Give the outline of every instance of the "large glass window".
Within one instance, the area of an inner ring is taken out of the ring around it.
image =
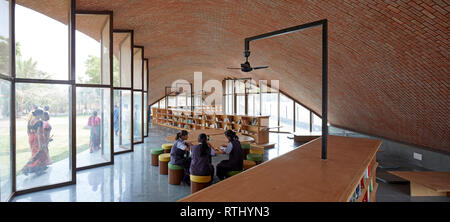
[[[278,126],[278,93],[261,93],[261,98],[262,102],[261,111],[262,115],[270,115],[269,120],[269,126],[271,127]]]
[[[160,100],[159,103],[159,108],[161,108],[165,109],[166,107],[166,99],[164,98]]]
[[[1,74],[9,76],[10,74],[10,49],[9,28],[9,2],[4,0],[0,0],[0,76]]]
[[[69,47],[68,40],[68,26],[70,7],[70,0],[50,0],[40,4],[42,9],[49,10],[59,10],[57,20],[32,9],[25,7],[25,3],[29,4],[29,1],[23,1],[17,0],[15,7],[15,24],[16,58],[16,77],[20,78],[43,79],[47,79],[68,80],[69,75],[68,64]],[[58,7],[53,6],[58,4]],[[5,21],[1,20],[2,24]]]
[[[133,61],[134,66],[133,73],[133,89],[140,90],[144,89],[143,88],[143,83],[142,85],[143,80],[142,76],[143,68],[143,53],[141,48],[136,48],[135,46],[134,50],[134,54],[133,58],[134,62]]]
[[[293,126],[294,122],[293,118],[294,118],[294,101],[283,94],[280,93],[280,114],[279,112],[280,120],[280,131],[283,132],[293,132],[294,130]]]
[[[10,93],[11,87],[11,82],[1,79],[0,79],[0,202],[7,201],[12,192],[11,159],[10,127],[11,127],[10,120],[10,107],[11,97]],[[2,7],[1,4],[5,4],[0,0],[0,7]]]
[[[176,97],[174,96],[168,96],[168,106],[173,108],[174,107],[176,106]]]
[[[255,116],[260,115],[260,100],[259,87],[253,84],[251,84],[248,91],[248,103],[247,101],[248,109],[248,115]]]
[[[236,98],[236,114],[239,115],[243,115],[247,114],[245,112],[245,95],[237,95]]]
[[[114,105],[113,116],[114,138],[114,152],[119,152],[124,151],[131,150],[132,146],[132,135],[131,126],[132,122],[131,107],[131,90],[114,90]]]
[[[16,156],[16,186],[17,190],[21,190],[48,185],[71,181],[71,166],[70,155],[71,151],[70,140],[71,136],[70,127],[69,105],[71,93],[70,94],[71,87],[69,85],[53,84],[23,83],[16,83]]]
[[[148,59],[144,59],[143,74],[144,79],[143,80],[144,87],[144,91],[148,91]]]
[[[225,80],[225,89],[224,100],[225,108],[224,112],[227,114],[234,114],[234,80]]]
[[[136,91],[134,91],[133,94],[134,109],[133,114],[133,133],[134,137],[133,142],[142,142],[143,135],[142,132],[142,92]]]
[[[144,106],[143,113],[144,119],[143,117],[144,123],[144,136],[148,136],[148,120],[147,111],[148,109],[146,103],[147,105],[147,93],[145,92],[143,93],[144,97],[143,99],[144,101]]]
[[[87,14],[76,14],[76,82],[78,83],[110,85],[110,63],[109,59],[110,37],[110,32],[109,15]]]
[[[321,133],[322,129],[322,122],[321,118],[313,113],[312,124],[312,132]]]
[[[298,103],[295,103],[295,127],[295,131],[296,133],[305,134],[309,134],[310,132],[310,112],[309,110]]]
[[[77,87],[76,120],[76,136],[77,168],[111,161],[111,135],[110,88],[90,88]]]
[[[132,40],[131,33],[125,32],[127,33],[121,33],[113,32],[113,42],[114,46],[113,48],[114,64],[113,68],[114,74],[114,87],[125,87],[130,88],[132,87],[131,82],[132,62],[131,64],[132,56]]]

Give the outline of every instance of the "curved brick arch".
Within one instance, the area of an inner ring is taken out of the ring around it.
[[[272,39],[259,40],[251,44],[251,63],[255,65],[269,65],[271,69],[254,71],[250,75],[224,69],[225,67],[239,65],[243,60],[243,41],[246,37],[326,18],[329,22],[329,123],[371,134],[450,153],[449,87],[450,83],[449,51],[449,4],[444,0],[380,1],[269,1],[178,1],[156,0],[152,1],[104,0],[77,0],[77,9],[90,10],[112,10],[114,14],[114,29],[133,29],[135,33],[135,44],[145,46],[145,57],[150,59],[150,103],[164,96],[164,88],[160,87],[180,78],[192,81],[194,71],[203,71],[205,81],[209,78],[222,79],[226,77],[252,77],[256,79],[280,78],[280,90],[300,101],[316,112],[321,113],[320,64],[320,28]]]

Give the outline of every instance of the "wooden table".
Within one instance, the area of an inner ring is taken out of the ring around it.
[[[208,129],[206,130],[194,130],[189,132],[187,142],[194,144],[198,144],[198,136],[203,133],[210,136],[210,140],[209,142],[213,147],[217,148],[222,145],[227,145],[228,143],[228,139],[224,136],[225,131],[224,130],[216,129]],[[252,137],[243,135],[241,134],[237,134],[238,137],[240,142],[253,142],[254,140]],[[169,142],[175,142],[176,138],[176,133],[175,135],[171,135],[166,137],[165,140]]]
[[[387,171],[390,173],[406,180],[410,181],[410,196],[446,196],[450,197],[450,172],[422,172],[400,171]]]
[[[183,202],[266,202],[330,201],[334,202],[349,201],[367,167],[375,157],[381,141],[369,139],[334,136],[329,135],[328,140],[328,160],[321,160],[321,139],[319,138],[283,155],[258,165],[241,173],[215,184],[179,200]]]

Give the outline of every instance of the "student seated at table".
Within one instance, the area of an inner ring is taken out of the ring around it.
[[[178,133],[177,132],[176,140],[173,145],[171,149],[170,156],[170,164],[180,166],[184,168],[184,175],[183,180],[186,184],[190,184],[189,174],[189,170],[191,163],[191,158],[189,157],[189,153],[191,144],[185,141],[188,139],[188,132],[185,130],[183,130]]]
[[[226,130],[225,135],[229,142],[224,151],[220,150],[221,149],[216,150],[216,153],[225,153],[229,155],[229,159],[228,160],[224,160],[217,164],[217,175],[220,180],[224,179],[228,171],[235,171],[242,170],[243,168],[244,153],[241,147],[241,145],[238,137],[234,131],[230,130]]]
[[[213,177],[214,175],[214,166],[213,166],[211,161],[211,157],[215,155],[215,153],[214,149],[208,142],[207,135],[205,134],[200,134],[198,138],[198,140],[199,144],[191,147],[191,157],[192,159],[190,167],[190,174],[198,176],[209,176]]]

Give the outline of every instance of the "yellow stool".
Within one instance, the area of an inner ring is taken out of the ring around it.
[[[191,194],[196,192],[200,190],[209,186],[211,182],[212,179],[211,176],[200,176],[192,175],[191,173],[190,177],[191,189]]]
[[[168,153],[163,153],[158,156],[159,162],[159,170],[161,175],[167,175],[168,173],[168,163],[170,160],[170,154]]]
[[[251,160],[244,160],[243,163],[244,170],[250,169],[252,167],[256,165],[256,162]]]
[[[251,148],[249,153],[252,154],[264,154],[264,148],[253,147]]]
[[[170,153],[171,149],[173,145],[174,144],[167,143],[166,144],[162,144],[161,148],[164,150],[164,153]]]

